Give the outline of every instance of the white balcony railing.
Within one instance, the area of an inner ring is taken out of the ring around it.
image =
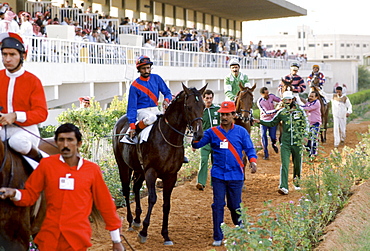
[[[26,60],[27,62],[70,63],[103,64],[134,64],[137,58],[141,55],[148,55],[156,66],[196,67],[228,68],[228,61],[232,58],[239,58],[235,56],[223,54],[197,52],[189,50],[175,50],[162,48],[148,49],[148,48],[111,44],[72,41],[66,40],[41,37],[26,37],[24,38],[28,53]],[[242,69],[289,69],[290,64],[296,60],[288,60],[272,58],[260,58],[256,59],[243,57],[239,61]],[[321,70],[330,70],[330,65],[323,65]],[[302,64],[302,69],[310,68],[310,65]]]

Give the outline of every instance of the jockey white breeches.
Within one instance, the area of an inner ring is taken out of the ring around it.
[[[20,153],[24,155],[29,153],[32,147],[38,148],[39,143],[40,139],[37,137],[33,135],[28,132],[27,131],[29,131],[38,136],[40,135],[39,132],[37,125],[34,125],[23,127],[26,131],[20,128],[13,125],[8,125],[5,127],[7,128],[3,127],[0,131],[1,140],[3,141],[7,139],[9,139],[9,144],[11,148]]]
[[[159,107],[147,107],[149,108],[145,108],[139,109],[137,111],[137,120],[139,121],[143,120],[144,124],[147,126],[153,124],[157,119],[157,115],[161,115],[161,111],[157,108]]]

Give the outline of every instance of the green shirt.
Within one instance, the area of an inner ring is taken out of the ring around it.
[[[221,108],[219,106],[215,106],[213,103],[210,107],[211,108],[206,108],[204,109],[203,118],[203,130],[206,130],[214,126],[218,126],[220,123],[220,115],[217,111]]]
[[[226,97],[229,100],[234,101],[236,96],[240,89],[239,84],[241,81],[244,86],[244,87],[248,87],[251,88],[251,84],[250,83],[247,75],[240,72],[239,71],[239,75],[236,77],[231,73],[225,77],[224,82],[224,89]]]

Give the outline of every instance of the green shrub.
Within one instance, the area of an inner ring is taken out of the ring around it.
[[[298,202],[291,201],[274,208],[270,207],[261,213],[255,223],[251,217],[247,215],[247,209],[242,206],[241,211],[241,218],[245,227],[230,227],[225,224],[222,225],[226,240],[226,246],[228,250],[311,250],[316,247],[323,233],[325,226],[331,222],[339,210],[343,208],[349,197],[352,186],[370,177],[370,130],[369,133],[364,135],[360,143],[353,149],[345,147],[340,155],[339,151],[335,151],[318,166],[311,164],[309,172],[301,180],[302,193],[303,195]]]

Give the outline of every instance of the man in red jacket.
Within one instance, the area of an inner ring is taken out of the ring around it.
[[[100,212],[106,224],[106,229],[110,231],[114,251],[124,251],[125,249],[121,243],[120,233],[121,221],[116,212],[116,208],[112,198],[102,176],[99,166],[92,162],[83,159],[79,154],[79,148],[82,145],[81,134],[78,128],[74,124],[67,123],[60,126],[55,133],[55,141],[60,151],[60,154],[41,159],[38,169],[35,169],[27,181],[24,189],[4,188],[0,188],[0,198],[4,199],[9,198],[18,206],[31,206],[36,202],[41,192],[44,191],[47,205],[46,216],[39,232],[34,240],[40,251],[86,251],[91,245],[91,226],[88,218],[91,212],[93,203]]]
[[[14,150],[39,162],[41,157],[38,151],[39,137],[39,133],[37,125],[46,120],[48,114],[46,100],[43,87],[40,80],[34,75],[27,71],[23,67],[23,62],[26,52],[21,37],[14,33],[9,32],[0,34],[0,38],[2,58],[5,69],[0,70],[0,124],[3,128],[0,132],[1,140],[9,139],[9,144]],[[18,126],[22,126],[25,130]]]

